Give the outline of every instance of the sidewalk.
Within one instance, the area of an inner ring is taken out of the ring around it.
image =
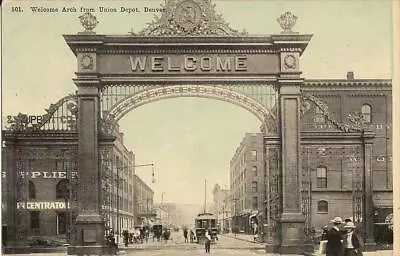
[[[239,240],[253,243],[258,244],[265,244],[256,241],[256,243],[253,238],[254,237],[253,235],[243,234],[235,234],[237,235],[230,233],[225,233],[220,235],[221,236],[225,236],[231,238],[233,238]],[[378,250],[374,252],[363,252],[363,256],[398,256],[393,254],[393,250]],[[315,256],[327,256],[324,254],[318,254],[317,250],[312,254]],[[280,254],[267,254],[265,255],[272,256],[277,256]]]
[[[222,233],[224,234],[220,234],[220,236],[224,236],[232,238],[243,241],[259,244],[263,244],[263,243],[258,241],[254,241],[254,235],[247,234],[243,234],[237,233],[239,234],[227,233]]]

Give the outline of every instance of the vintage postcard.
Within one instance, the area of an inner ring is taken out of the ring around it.
[[[2,250],[3,254],[74,255],[259,255],[372,255],[393,256],[395,180],[394,158],[395,76],[398,29],[392,27],[398,17],[396,1],[355,1],[169,0],[102,1],[9,1],[2,2],[2,136],[1,181],[2,209]]]

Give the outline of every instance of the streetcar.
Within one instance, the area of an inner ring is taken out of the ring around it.
[[[218,240],[217,235],[217,218],[211,213],[200,213],[202,214],[198,214],[196,219],[195,220],[195,231],[197,239],[197,243],[203,243],[205,239],[205,231],[208,230],[211,237],[211,242],[216,242],[214,241]]]

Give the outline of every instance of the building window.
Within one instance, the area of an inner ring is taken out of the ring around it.
[[[326,122],[326,118],[321,108],[317,107],[315,109],[315,123],[318,124],[325,124]]]
[[[253,209],[258,209],[258,197],[253,197],[252,206]]]
[[[324,200],[320,200],[322,201],[318,201],[317,208],[317,212],[322,213],[328,213],[328,202]]]
[[[366,123],[371,123],[371,106],[367,104],[363,104],[361,110],[363,118]]]
[[[31,229],[39,229],[40,227],[40,212],[38,211],[31,211],[30,214],[30,223]]]
[[[255,166],[252,167],[252,172],[253,176],[257,176],[257,167]]]
[[[64,212],[59,212],[57,216],[57,234],[66,234],[67,224],[67,220],[66,213]]]
[[[257,181],[253,181],[252,184],[252,192],[257,192]]]
[[[55,170],[59,171],[63,170],[63,160],[59,159],[56,159],[55,162]]]
[[[34,183],[31,181],[29,181],[29,199],[36,199],[36,189]]]
[[[317,188],[327,188],[327,168],[325,167],[317,167]]]
[[[251,151],[252,161],[256,161],[257,159],[257,151],[255,150],[253,150]]]
[[[59,181],[56,186],[56,199],[62,199],[69,198],[69,184],[68,180],[64,179],[64,180]]]

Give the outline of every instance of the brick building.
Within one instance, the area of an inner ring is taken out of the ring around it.
[[[362,127],[373,134],[372,143],[372,153],[371,160],[374,214],[375,222],[384,222],[385,217],[392,212],[393,206],[392,162],[392,92],[390,80],[355,79],[353,72],[348,72],[347,79],[339,80],[306,80],[302,88],[303,92],[317,97],[328,106],[329,111],[335,119],[342,122],[350,119],[358,114],[363,118]],[[312,205],[313,227],[318,228],[326,224],[327,220],[336,216],[353,216],[353,196],[355,189],[353,185],[357,177],[357,169],[363,166],[362,157],[348,158],[355,152],[351,152],[345,147],[346,141],[336,137],[336,144],[326,145],[323,139],[314,138],[312,142],[306,142],[302,145],[303,155],[303,167],[310,172],[312,191]],[[301,131],[305,133],[317,133],[322,130],[329,131],[333,128],[320,109],[316,108],[304,115],[301,121]]]
[[[10,234],[15,233],[20,241],[25,241],[33,236],[57,237],[71,241],[75,236],[74,224],[76,219],[79,195],[76,191],[80,177],[77,166],[78,158],[78,142],[76,128],[76,117],[72,106],[76,106],[76,96],[67,96],[56,103],[48,114],[48,120],[37,126],[25,122],[26,118],[21,114],[11,119],[8,127],[2,131],[3,135],[2,156],[2,219],[3,227],[13,230],[6,231]],[[135,155],[124,146],[123,133],[119,132],[118,125],[113,125],[108,134],[102,133],[99,138],[100,157],[99,162],[102,182],[101,213],[107,233],[111,228],[116,232],[132,228],[135,224],[136,210],[135,193],[140,194],[145,185],[136,188],[135,161]]]
[[[370,134],[369,138],[372,142],[371,168],[372,172],[373,211],[374,223],[382,223],[393,210],[392,155],[392,101],[391,80],[354,79],[354,72],[348,72],[347,79],[337,80],[305,80],[301,87],[302,95],[310,95],[317,98],[315,105],[305,105],[301,118],[302,184],[302,208],[305,215],[307,226],[318,231],[330,221],[334,216],[348,217],[361,221],[363,216],[362,209],[363,188],[362,181],[367,176],[363,172],[364,167],[368,162],[369,157],[363,154],[367,137],[361,141],[357,136],[350,133],[346,135],[339,133],[336,126],[331,120],[335,120],[339,123],[353,122],[357,124]],[[268,174],[268,168],[279,168],[279,155],[266,151],[265,168],[264,161],[255,157],[262,154],[254,153],[262,149],[262,143],[268,143],[270,137],[263,138],[261,134],[246,134],[231,161],[231,183],[232,199],[236,204],[236,215],[242,216],[246,209],[257,209],[268,214],[268,200],[273,200],[273,187],[268,188],[264,181]],[[253,166],[257,166],[263,172],[251,175]],[[249,185],[256,181],[257,187],[257,192],[253,192],[253,186],[249,190]],[[256,205],[251,199],[256,197],[263,200]]]
[[[262,134],[246,133],[240,145],[237,149],[230,163],[230,175],[231,189],[230,187],[232,201],[231,210],[233,218],[232,221],[232,229],[236,228],[247,233],[252,233],[251,228],[251,222],[256,220],[258,216],[264,212],[265,186],[265,174],[263,144],[262,145],[263,138]]]

